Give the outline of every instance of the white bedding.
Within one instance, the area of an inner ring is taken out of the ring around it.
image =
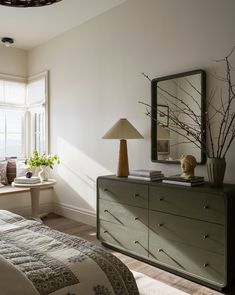
[[[0,210],[0,295],[63,295],[138,295],[139,293],[133,275],[125,265],[113,255],[94,245],[82,239],[53,230],[48,227],[31,220],[27,220],[20,216],[4,210]]]

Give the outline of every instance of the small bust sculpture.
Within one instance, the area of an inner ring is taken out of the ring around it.
[[[180,160],[181,162],[181,168],[182,172],[181,176],[188,179],[194,177],[194,170],[196,166],[197,163],[195,157],[191,155],[182,155]]]

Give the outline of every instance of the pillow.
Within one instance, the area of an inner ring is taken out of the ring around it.
[[[8,183],[11,184],[14,180],[16,177],[16,160],[11,159],[11,160],[9,159],[7,163],[7,169],[6,176],[7,174]]]
[[[8,184],[7,175],[7,161],[0,161],[0,183],[5,184],[5,185]]]

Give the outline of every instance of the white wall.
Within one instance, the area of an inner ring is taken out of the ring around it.
[[[27,52],[24,50],[13,48],[7,48],[3,45],[0,45],[0,74],[6,74],[24,77],[28,76],[27,75]]]
[[[123,4],[58,37],[43,45],[30,51],[28,57],[28,70],[30,75],[48,69],[50,73],[50,128],[51,152],[58,152],[62,162],[57,172],[58,183],[55,189],[57,194],[56,201],[61,203],[65,213],[72,211],[90,215],[95,211],[96,188],[95,184],[97,176],[115,172],[117,164],[118,148],[118,142],[110,140],[101,140],[102,135],[121,117],[127,117],[144,136],[144,140],[133,140],[128,142],[130,168],[151,168],[162,169],[165,174],[172,174],[179,173],[180,169],[179,165],[150,163],[150,119],[145,116],[145,108],[138,103],[138,99],[150,102],[150,83],[139,74],[144,72],[153,78],[200,68],[210,71],[214,65],[212,59],[224,57],[235,44],[234,35],[235,20],[234,16],[235,6],[235,0],[176,0],[129,0]],[[235,160],[231,151],[227,158],[226,182],[234,182]],[[206,170],[205,166],[197,168],[196,174],[206,176]]]

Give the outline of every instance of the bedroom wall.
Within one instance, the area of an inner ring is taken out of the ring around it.
[[[115,173],[117,165],[118,149],[118,141],[101,139],[102,135],[120,118],[126,117],[144,136],[144,140],[132,140],[128,141],[129,161],[130,169],[146,168],[161,169],[166,175],[179,173],[180,169],[179,165],[167,165],[151,163],[150,156],[150,120],[145,115],[145,107],[139,104],[139,99],[150,103],[150,84],[140,73],[144,72],[153,78],[200,68],[211,72],[214,66],[219,67],[211,60],[224,57],[235,44],[234,35],[235,20],[234,16],[235,4],[234,0],[196,0],[129,0],[121,5],[101,15],[29,52],[28,57],[28,71],[30,75],[48,69],[50,73],[50,145],[52,153],[58,153],[61,159],[61,164],[55,172],[58,183],[55,188],[56,193],[55,202],[55,211],[79,220],[94,224],[95,220],[96,196],[96,178],[100,175]],[[233,146],[227,157],[227,167],[225,181],[234,183],[235,160],[232,156]],[[198,166],[195,174],[207,176],[205,166]],[[210,90],[211,83],[209,78],[209,86]]]
[[[24,50],[13,48],[8,48],[3,45],[0,45],[0,73],[2,74],[6,74],[24,77],[28,76],[27,75],[27,52]]]

